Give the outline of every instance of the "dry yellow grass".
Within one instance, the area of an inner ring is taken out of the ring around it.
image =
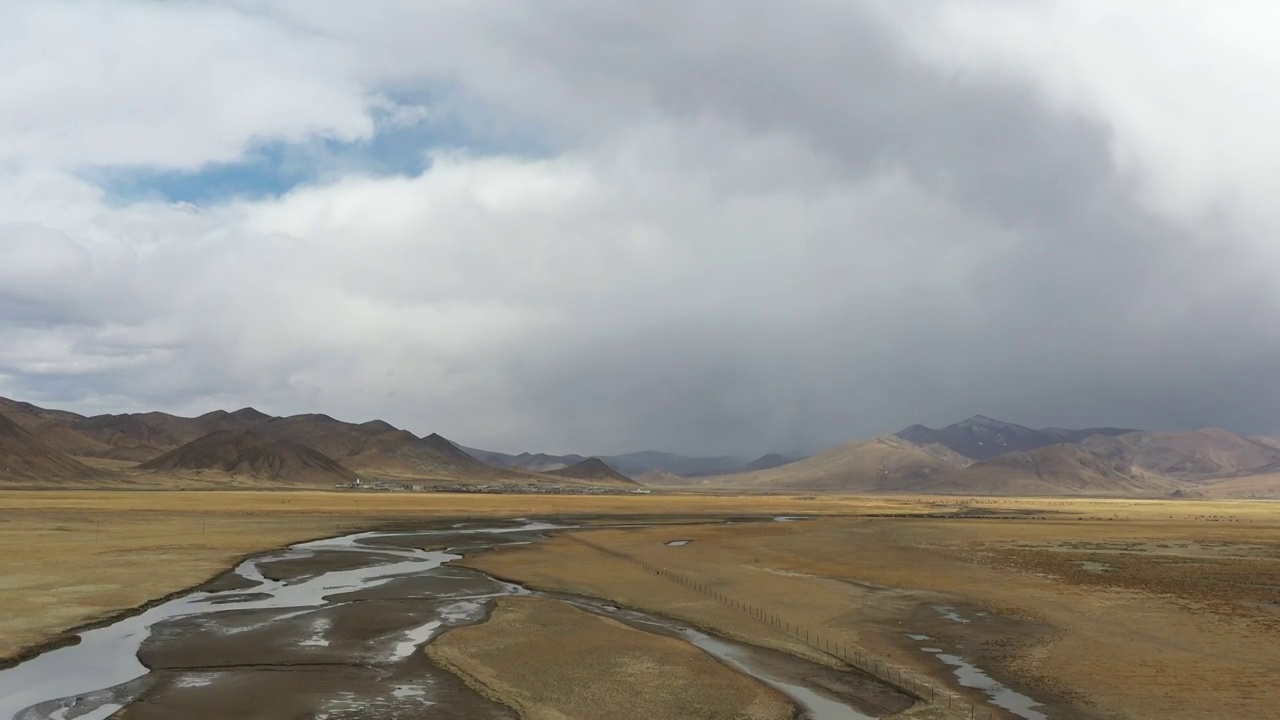
[[[565,720],[569,718],[610,718],[616,720],[647,720],[651,718],[687,718],[735,720],[785,720],[794,716],[790,703],[776,691],[726,667],[686,642],[642,632],[554,601],[534,598],[504,599],[487,623],[451,631],[427,647],[430,656],[488,695],[517,709],[527,720]]]
[[[437,517],[557,515],[562,514],[671,514],[847,512],[859,507],[886,508],[878,502],[816,502],[785,498],[661,496],[519,496],[513,495],[236,491],[0,491],[0,599],[0,660],[67,630],[195,585],[231,566],[239,557],[305,539],[371,527],[385,521]]]
[[[89,622],[199,583],[228,568],[239,556],[311,537],[336,534],[350,527],[341,517],[315,515],[284,518],[258,515],[216,514],[209,516],[148,511],[110,512],[60,510],[39,512],[0,509],[0,547],[6,548],[0,559],[0,659],[46,640],[60,631]]]
[[[1149,718],[1280,718],[1273,680],[1280,675],[1280,608],[1273,603],[1280,584],[1280,521],[1273,506],[1214,503],[1176,505],[1191,518],[1169,519],[1170,505],[1089,502],[1083,509],[1102,520],[1036,520],[828,519],[808,522],[594,531],[580,535],[598,544],[699,579],[721,592],[766,608],[838,642],[852,644],[898,666],[946,681],[940,665],[905,636],[908,631],[967,641],[991,673],[1055,705],[1062,715]],[[661,580],[627,563],[561,538],[543,544],[503,550],[467,561],[481,569],[546,587],[605,596],[796,652],[796,641],[681,586]],[[988,637],[942,619],[931,607],[938,604],[969,606],[1013,618]],[[693,541],[682,547],[667,547],[664,542],[679,538]]]
[[[1280,610],[1262,601],[1266,583],[1280,584],[1274,575],[1280,538],[1280,505],[1259,502],[919,497],[570,496],[450,495],[424,493],[0,491],[0,630],[0,658],[84,623],[196,584],[230,566],[237,557],[300,540],[414,518],[486,516],[767,514],[912,515],[966,511],[1042,515],[1060,520],[953,520],[843,517],[808,522],[589,531],[591,540],[663,564],[922,674],[938,671],[903,635],[903,623],[919,622],[922,603],[965,602],[1036,622],[1047,632],[1015,639],[983,661],[999,676],[1064,703],[1129,717],[1277,717],[1271,680],[1280,673]],[[685,618],[726,634],[821,659],[814,650],[748,616],[565,538],[474,557],[471,564],[541,586],[582,592]],[[1115,570],[1090,574],[1076,561],[1102,562]],[[679,549],[662,544],[676,537],[695,541]],[[1262,549],[1231,556],[1244,545]]]

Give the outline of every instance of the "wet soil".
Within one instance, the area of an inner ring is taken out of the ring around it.
[[[157,672],[158,679],[152,689],[116,716],[120,720],[169,720],[173,718],[210,719],[278,720],[282,718],[314,718],[318,720],[340,720],[361,718],[414,719],[428,716],[445,720],[516,720],[515,711],[480,695],[422,655],[417,653],[389,672],[381,668],[344,665],[234,667],[208,672]]]
[[[671,618],[617,607],[606,601],[561,593],[545,592],[544,596],[563,600],[583,609],[621,622],[635,629],[690,641],[701,647],[706,643],[732,646],[729,655],[750,664],[755,674],[772,678],[783,684],[821,690],[823,694],[835,698],[865,717],[879,718],[904,711],[914,704],[914,698],[856,668],[838,669],[772,649],[738,643],[731,643],[707,636],[702,629]]]
[[[1052,629],[1028,619],[1005,615],[979,606],[934,599],[915,604],[893,634],[896,644],[906,652],[923,656],[932,674],[949,675],[987,688],[969,686],[966,693],[972,702],[992,713],[993,717],[1016,718],[1067,717],[1082,720],[1101,718],[1087,707],[1084,699],[1051,682],[1033,682],[1026,673],[1018,673],[1017,682],[1009,669],[1012,659],[1052,640]],[[996,696],[1004,706],[995,704]]]

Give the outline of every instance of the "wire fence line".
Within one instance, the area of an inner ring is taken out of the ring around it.
[[[897,688],[920,700],[945,709],[954,716],[976,720],[994,720],[998,717],[988,708],[978,706],[952,692],[929,683],[921,682],[901,669],[872,656],[857,646],[830,638],[781,616],[766,607],[739,599],[699,581],[665,567],[601,545],[573,534],[564,534],[565,538],[610,556],[637,565],[659,577],[675,582],[767,624],[803,642],[820,651]]]

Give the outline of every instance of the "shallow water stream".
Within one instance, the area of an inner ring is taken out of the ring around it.
[[[398,533],[367,532],[299,544],[248,559],[203,589],[160,603],[137,614],[80,634],[80,643],[52,650],[0,672],[0,720],[78,720],[243,717],[378,718],[422,717],[426,707],[438,718],[515,718],[509,709],[487,700],[430,662],[418,649],[449,628],[484,622],[495,598],[532,594],[528,589],[449,563],[463,553],[540,540],[545,532],[566,528],[548,523],[517,521]],[[871,718],[844,699],[805,684],[822,667],[791,657],[784,663],[757,648],[719,638],[676,621],[575,596],[547,594],[592,612],[612,616],[636,628],[682,638],[738,671],[752,676],[786,694],[814,720],[863,720]],[[423,550],[420,546],[447,547],[449,551]]]

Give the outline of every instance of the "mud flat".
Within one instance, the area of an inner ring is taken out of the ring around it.
[[[562,524],[530,521],[450,523],[404,532],[367,532],[302,543],[246,560],[205,586],[101,627],[79,633],[79,643],[52,650],[0,672],[0,717],[4,720],[147,720],[165,718],[411,718],[429,711],[434,718],[516,718],[515,706],[535,710],[551,706],[503,689],[521,687],[513,669],[479,682],[468,661],[466,634],[450,642],[449,669],[420,649],[453,632],[482,634],[497,602],[532,603],[551,619],[577,613],[614,633],[610,647],[633,658],[637,668],[661,668],[673,656],[680,662],[659,672],[686,673],[685,693],[653,693],[649,708],[660,717],[727,717],[719,707],[718,691],[732,686],[754,718],[792,717],[798,710],[817,720],[864,720],[866,708],[908,708],[911,700],[877,684],[811,687],[807,679],[821,669],[799,658],[766,656],[748,645],[721,638],[667,618],[572,595],[544,595],[452,563],[464,554],[539,542]],[[575,669],[582,681],[608,689],[613,678],[598,675],[553,634],[525,649]]]

